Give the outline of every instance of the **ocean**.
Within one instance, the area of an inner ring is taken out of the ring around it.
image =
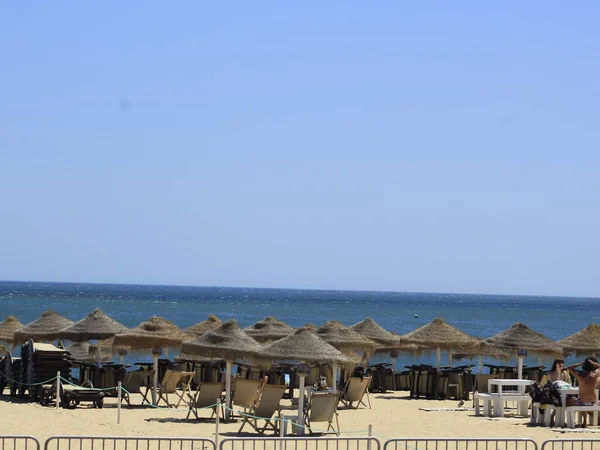
[[[521,322],[555,340],[563,338],[600,319],[599,299],[539,296],[420,293],[363,291],[320,290],[142,285],[0,281],[0,319],[13,315],[26,324],[38,318],[42,312],[51,309],[75,321],[79,320],[96,308],[100,308],[110,316],[127,326],[133,327],[154,315],[161,316],[184,328],[204,320],[212,313],[224,321],[235,318],[241,327],[249,326],[267,316],[273,316],[295,327],[310,323],[318,326],[329,320],[336,319],[349,326],[369,317],[389,331],[404,334],[430,322],[437,317],[443,317],[447,322],[472,335],[484,338],[489,337],[509,327],[516,322]],[[427,355],[418,358],[404,355],[397,362],[397,370],[406,364],[434,362],[435,356]],[[537,365],[537,357],[529,356],[525,363]],[[378,356],[372,362],[384,361],[386,356]]]

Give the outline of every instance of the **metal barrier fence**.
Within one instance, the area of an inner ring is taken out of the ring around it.
[[[228,438],[221,441],[219,446],[219,450],[380,450],[380,443],[376,438],[370,437],[287,437],[280,438],[278,437],[253,438]]]
[[[7,435],[5,436],[0,436],[0,450],[40,450],[41,447],[39,442],[36,438],[32,436],[27,436]]]
[[[560,440],[548,440],[544,441],[541,447],[541,450],[600,450],[600,439],[591,439],[587,440],[583,439],[570,439]]]
[[[55,436],[47,439],[44,445],[44,450],[216,450],[216,444],[212,439],[197,437],[143,437],[121,436]]]
[[[217,450],[217,444],[211,438],[193,437],[140,437],[118,436],[55,436],[47,439],[44,444],[44,450]],[[218,450],[381,450],[381,445],[378,439],[370,437],[241,437],[223,439],[220,443]],[[532,439],[518,438],[513,439],[439,438],[404,438],[400,439],[388,439],[383,445],[383,450],[538,450],[538,445]],[[600,439],[558,439],[543,441],[540,450],[600,450]],[[40,442],[34,436],[0,435],[0,450],[41,450]]]
[[[393,439],[387,440],[384,444],[384,450],[539,450],[536,442],[531,439],[518,438],[512,439],[485,439],[467,438],[463,439],[457,438],[406,438],[402,439]]]

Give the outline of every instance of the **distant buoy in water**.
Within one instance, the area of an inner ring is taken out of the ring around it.
[[[416,314],[414,314],[414,318],[418,318],[418,315]]]

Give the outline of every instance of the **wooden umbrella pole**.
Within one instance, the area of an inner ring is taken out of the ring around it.
[[[332,391],[333,393],[337,393],[337,377],[338,365],[335,363],[333,363],[332,366]]]
[[[157,400],[158,378],[158,355],[153,355],[153,372],[154,370],[153,377],[152,402],[154,406],[158,405],[157,404]]]
[[[304,394],[305,380],[306,374],[301,373],[299,377],[299,383],[298,406],[298,417],[297,435],[300,436],[304,435]]]
[[[225,422],[228,422],[230,417],[231,401],[231,383],[232,365],[230,361],[226,361],[226,377],[225,384],[226,388],[225,411]]]

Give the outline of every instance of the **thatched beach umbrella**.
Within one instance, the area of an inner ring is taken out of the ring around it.
[[[0,322],[0,340],[9,344],[13,344],[14,340],[14,336],[15,332],[23,328],[24,326],[16,317],[12,316],[8,316],[4,321]]]
[[[294,333],[262,348],[260,352],[259,359],[267,362],[280,361],[296,361],[300,363],[334,363],[334,374],[336,364],[349,365],[353,365],[353,361],[348,357],[326,342],[316,334],[305,328],[300,328]],[[299,393],[298,404],[298,423],[304,423],[303,417],[304,395],[304,374],[300,373]],[[299,434],[302,434],[303,428],[299,428]],[[335,379],[333,385],[335,390]]]
[[[157,316],[153,316],[148,320],[141,323],[136,327],[114,335],[113,344],[114,347],[126,347],[135,350],[143,350],[150,349],[157,346],[180,346],[183,341],[192,339],[196,336],[182,330],[172,322]]]
[[[211,314],[205,321],[198,323],[189,327],[184,330],[185,331],[199,337],[205,333],[221,326],[223,322],[217,317]]]
[[[295,329],[281,321],[271,316],[268,316],[260,321],[244,329],[247,334],[255,339],[257,342],[264,343],[280,339],[294,333]]]
[[[30,339],[37,341],[52,341],[59,338],[59,332],[63,329],[75,324],[72,320],[66,318],[51,310],[42,313],[40,317],[14,333],[15,343],[23,343]]]
[[[376,342],[358,333],[347,327],[337,320],[332,320],[327,322],[317,329],[316,333],[319,337],[332,346],[348,356],[355,357],[359,354],[361,359],[370,356],[375,350],[376,346]]]
[[[311,323],[308,323],[300,327],[297,328],[300,329],[307,329],[314,333],[316,333],[318,329],[319,328],[315,325]]]
[[[194,340],[184,342],[181,350],[184,354],[192,357],[196,356],[220,359],[224,359],[226,363],[226,418],[229,419],[231,404],[230,400],[231,386],[231,363],[236,361],[239,358],[245,358],[257,355],[261,350],[261,346],[251,337],[244,332],[239,326],[236,320],[231,320],[224,323],[219,327],[206,333],[200,337]]]
[[[583,329],[571,335],[556,342],[556,345],[560,346],[563,350],[564,354],[576,353],[578,355],[594,355],[600,351],[600,325],[593,323]]]
[[[185,340],[193,339],[195,336],[182,330],[175,324],[161,317],[153,316],[147,321],[141,323],[136,327],[115,335],[113,342],[113,347],[117,349],[124,348],[135,350],[150,350],[154,348],[152,352],[154,370],[152,398],[154,406],[156,403],[156,396],[158,384],[158,357],[162,351],[162,347],[171,346],[179,346]]]
[[[59,338],[68,339],[75,342],[94,340],[102,340],[110,338],[119,333],[125,332],[129,330],[126,326],[118,322],[107,315],[100,309],[95,309],[83,319],[64,329],[58,333]]]
[[[376,352],[388,351],[398,349],[399,345],[399,337],[386,330],[383,328],[370,318],[367,318],[362,321],[351,326],[350,329],[376,342],[377,344]]]
[[[485,346],[480,339],[474,337],[445,322],[442,318],[435,318],[432,322],[404,335],[400,336],[400,343],[409,343],[418,345],[422,347],[436,349],[436,366],[440,368],[440,356],[441,350],[448,350],[450,353],[452,350],[469,351],[475,351]]]
[[[96,309],[81,320],[62,330],[58,334],[58,338],[68,339],[75,342],[79,342],[93,340],[101,341],[111,338],[117,334],[128,330],[128,328],[107,315],[100,309]],[[101,342],[98,342],[97,364],[101,365]]]
[[[561,354],[562,350],[557,343],[544,335],[531,329],[526,325],[522,323],[515,323],[509,328],[483,341],[497,348],[507,351],[516,351],[517,355],[517,370],[519,379],[522,378],[522,374],[523,356],[529,351],[540,354],[557,355]]]
[[[76,342],[68,346],[64,349],[69,352],[71,356],[75,361],[92,362],[96,361],[96,356],[98,351],[98,347],[96,345],[92,345],[87,342]],[[101,356],[103,361],[110,359],[112,353],[105,352],[101,352]]]

